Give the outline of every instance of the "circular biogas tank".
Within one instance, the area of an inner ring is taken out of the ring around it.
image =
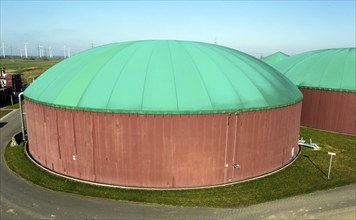
[[[290,162],[297,152],[297,147],[302,95],[296,86],[283,75],[268,65],[244,53],[228,48],[212,44],[184,41],[138,41],[108,44],[79,53],[62,61],[45,72],[29,86],[25,92],[26,114],[30,153],[35,160],[52,171],[82,180],[119,186],[153,188],[186,188],[208,186],[230,183],[264,174],[275,170]]]
[[[301,120],[302,125],[315,128],[356,135],[355,119],[356,111],[356,48],[341,48],[337,49],[327,49],[307,52],[295,55],[285,59],[272,65],[300,88],[304,96]]]

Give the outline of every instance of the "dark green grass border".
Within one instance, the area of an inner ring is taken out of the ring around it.
[[[89,196],[131,201],[169,205],[192,207],[218,207],[225,208],[242,207],[287,197],[340,186],[351,184],[356,182],[356,136],[338,134],[306,128],[301,128],[301,135],[306,139],[313,138],[313,141],[318,143],[322,148],[321,152],[303,148],[300,156],[294,163],[284,170],[273,175],[260,179],[229,186],[207,189],[201,189],[174,191],[155,191],[124,189],[103,187],[80,183],[69,180],[52,175],[36,166],[25,156],[22,146],[11,147],[7,147],[5,151],[5,159],[9,168],[27,180],[36,184],[47,188],[53,190]],[[327,153],[329,151],[337,152],[337,156],[333,160],[332,172],[330,181],[326,179],[330,157]]]
[[[12,105],[1,107],[0,110],[0,119],[4,117],[12,111],[19,108],[19,103],[17,103]]]
[[[0,119],[4,117],[12,111],[13,110],[0,110]]]

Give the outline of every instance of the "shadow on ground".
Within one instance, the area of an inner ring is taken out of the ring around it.
[[[0,128],[4,127],[8,122],[0,122]]]
[[[327,175],[323,170],[312,161],[308,155],[303,155],[303,157],[307,158],[316,169],[318,169],[326,178]]]

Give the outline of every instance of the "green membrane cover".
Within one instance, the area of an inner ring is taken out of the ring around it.
[[[224,47],[211,44],[183,41],[136,41],[132,42],[115,43],[98,47],[85,51],[66,59],[49,69],[33,82],[26,90],[24,94],[27,99],[41,104],[63,108],[99,112],[135,113],[146,114],[190,114],[236,112],[274,108],[293,104],[302,100],[302,95],[294,84],[284,76],[268,65],[244,53]]]
[[[263,58],[262,59],[264,62],[270,65],[274,64],[289,57],[290,56],[284,53],[279,51],[280,52],[277,52]]]
[[[272,65],[274,67],[282,73],[296,85],[303,88],[311,88],[328,90],[341,91],[356,92],[356,67],[355,69],[356,61],[356,48],[343,48],[339,49],[329,49],[306,52],[292,56],[277,63]]]

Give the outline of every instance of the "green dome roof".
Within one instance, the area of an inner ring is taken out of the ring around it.
[[[322,89],[340,91],[347,91],[356,92],[356,70],[355,66],[356,62],[356,48],[343,48],[341,49],[329,49],[306,52],[292,56],[272,65],[274,67],[287,77],[296,85],[301,87]]]
[[[270,65],[274,64],[289,57],[290,56],[284,53],[279,51],[280,52],[277,52],[263,58],[262,59],[264,62]]]
[[[182,114],[213,113],[247,111],[255,109],[264,109],[289,105],[302,100],[302,95],[297,88],[285,77],[273,68],[258,60],[242,52],[216,45],[203,43],[182,41],[135,41],[133,42],[115,43],[94,48],[80,53],[64,60],[46,71],[29,86],[24,93],[26,98],[41,104],[65,108],[99,112],[137,113],[154,114]]]

